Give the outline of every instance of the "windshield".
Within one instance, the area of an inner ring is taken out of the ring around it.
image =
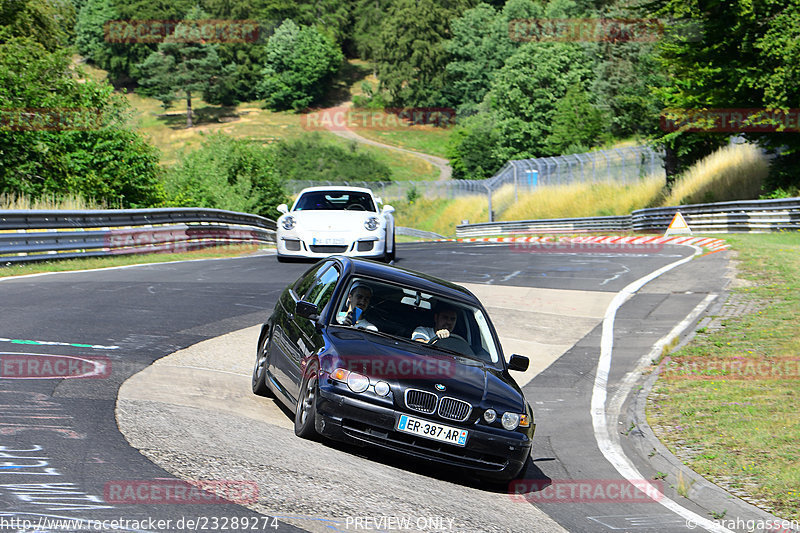
[[[333,323],[392,336],[410,343],[424,343],[434,348],[492,364],[498,363],[500,351],[491,332],[488,318],[480,308],[424,292],[413,287],[401,286],[364,278],[353,278],[343,296],[337,303]]]
[[[352,191],[311,191],[305,193],[298,198],[293,208],[294,211],[313,210],[347,210],[377,212],[376,208],[370,194],[364,192]]]

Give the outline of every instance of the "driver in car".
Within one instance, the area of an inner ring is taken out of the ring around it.
[[[434,327],[419,326],[415,329],[412,335],[412,340],[423,342],[429,342],[437,337],[442,339],[448,338],[455,327],[457,319],[457,312],[454,307],[446,303],[438,302],[434,310]]]
[[[372,295],[372,289],[366,284],[360,281],[356,281],[351,287],[346,304],[346,311],[342,311],[337,314],[336,320],[340,325],[352,326],[374,331],[378,331],[377,327],[362,317],[363,313],[369,305]]]

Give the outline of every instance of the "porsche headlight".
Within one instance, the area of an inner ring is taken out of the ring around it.
[[[516,413],[507,412],[502,415],[502,419],[501,421],[504,428],[508,430],[515,430],[519,426],[520,420],[520,415]]]
[[[374,231],[378,229],[379,225],[379,221],[377,217],[370,217],[365,221],[364,226],[365,228],[370,231]]]
[[[282,221],[282,225],[285,230],[290,230],[294,228],[296,224],[294,217],[290,216],[286,216]]]

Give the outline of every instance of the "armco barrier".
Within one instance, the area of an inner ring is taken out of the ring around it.
[[[783,230],[800,230],[800,198],[742,201],[687,205],[637,210],[627,216],[594,217],[481,223],[460,225],[456,229],[456,238],[466,238],[481,235],[499,235],[521,233],[584,233],[612,231],[616,232],[659,233],[665,232],[677,211],[681,213],[693,233],[720,233],[767,232]]]
[[[0,263],[20,262],[52,259],[160,252],[176,252],[224,244],[251,243],[275,243],[275,221],[256,215],[213,209],[175,208],[171,209],[145,209],[78,211],[34,211],[16,210],[0,211]]]

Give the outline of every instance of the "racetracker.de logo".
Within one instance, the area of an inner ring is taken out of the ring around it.
[[[254,481],[218,480],[205,480],[187,481],[175,479],[155,479],[151,480],[120,480],[107,482],[104,487],[104,500],[111,504],[225,504],[229,503],[242,504],[249,504],[257,502],[259,494],[258,484]]]
[[[402,379],[420,379],[441,380],[455,377],[458,371],[458,365],[449,357],[440,357],[433,355],[422,356],[404,355],[361,355],[359,356],[341,356],[341,363],[339,367],[349,371],[358,373],[372,378],[389,380]]]
[[[614,480],[517,480],[510,483],[509,488],[509,494],[512,500],[516,502],[555,503],[649,503],[660,500],[663,496],[663,480],[654,480],[636,479],[632,480],[616,479]]]
[[[789,110],[754,108],[713,108],[709,109],[667,109],[662,112],[660,122],[661,130],[669,132],[677,131],[694,132],[762,132],[766,133],[781,132],[800,132],[800,109],[787,109]]]
[[[256,43],[262,35],[262,28],[255,20],[210,20],[115,20],[104,23],[104,36],[106,41],[112,43],[161,43],[168,39],[172,42],[209,44],[214,43]]]
[[[6,109],[0,108],[0,131],[83,131],[99,129],[103,123],[102,113],[99,109],[79,108],[40,108]]]
[[[382,110],[355,108],[341,106],[308,113],[302,117],[301,122],[303,128],[307,130],[331,130],[340,131],[352,128],[359,129],[382,130],[405,130],[413,126],[430,125],[444,128],[454,126],[456,122],[456,111],[451,108],[386,108]]]
[[[622,42],[655,42],[664,32],[664,24],[657,19],[586,18],[530,18],[509,20],[509,37],[512,41],[523,42],[609,42],[613,43]]]
[[[104,356],[76,356],[41,354],[20,354],[4,352],[0,354],[0,379],[49,379],[108,378],[111,373],[111,362],[109,358]]]
[[[665,379],[702,380],[746,380],[769,379],[800,379],[800,357],[777,357],[766,359],[741,357],[730,359],[711,359],[707,357],[683,357],[671,359],[662,363],[660,376]]]
[[[565,236],[547,236],[525,242],[514,242],[510,244],[512,252],[523,253],[576,253],[599,254],[607,253],[622,254],[649,254],[661,252],[664,244],[658,243],[612,242],[590,242],[577,238]]]

